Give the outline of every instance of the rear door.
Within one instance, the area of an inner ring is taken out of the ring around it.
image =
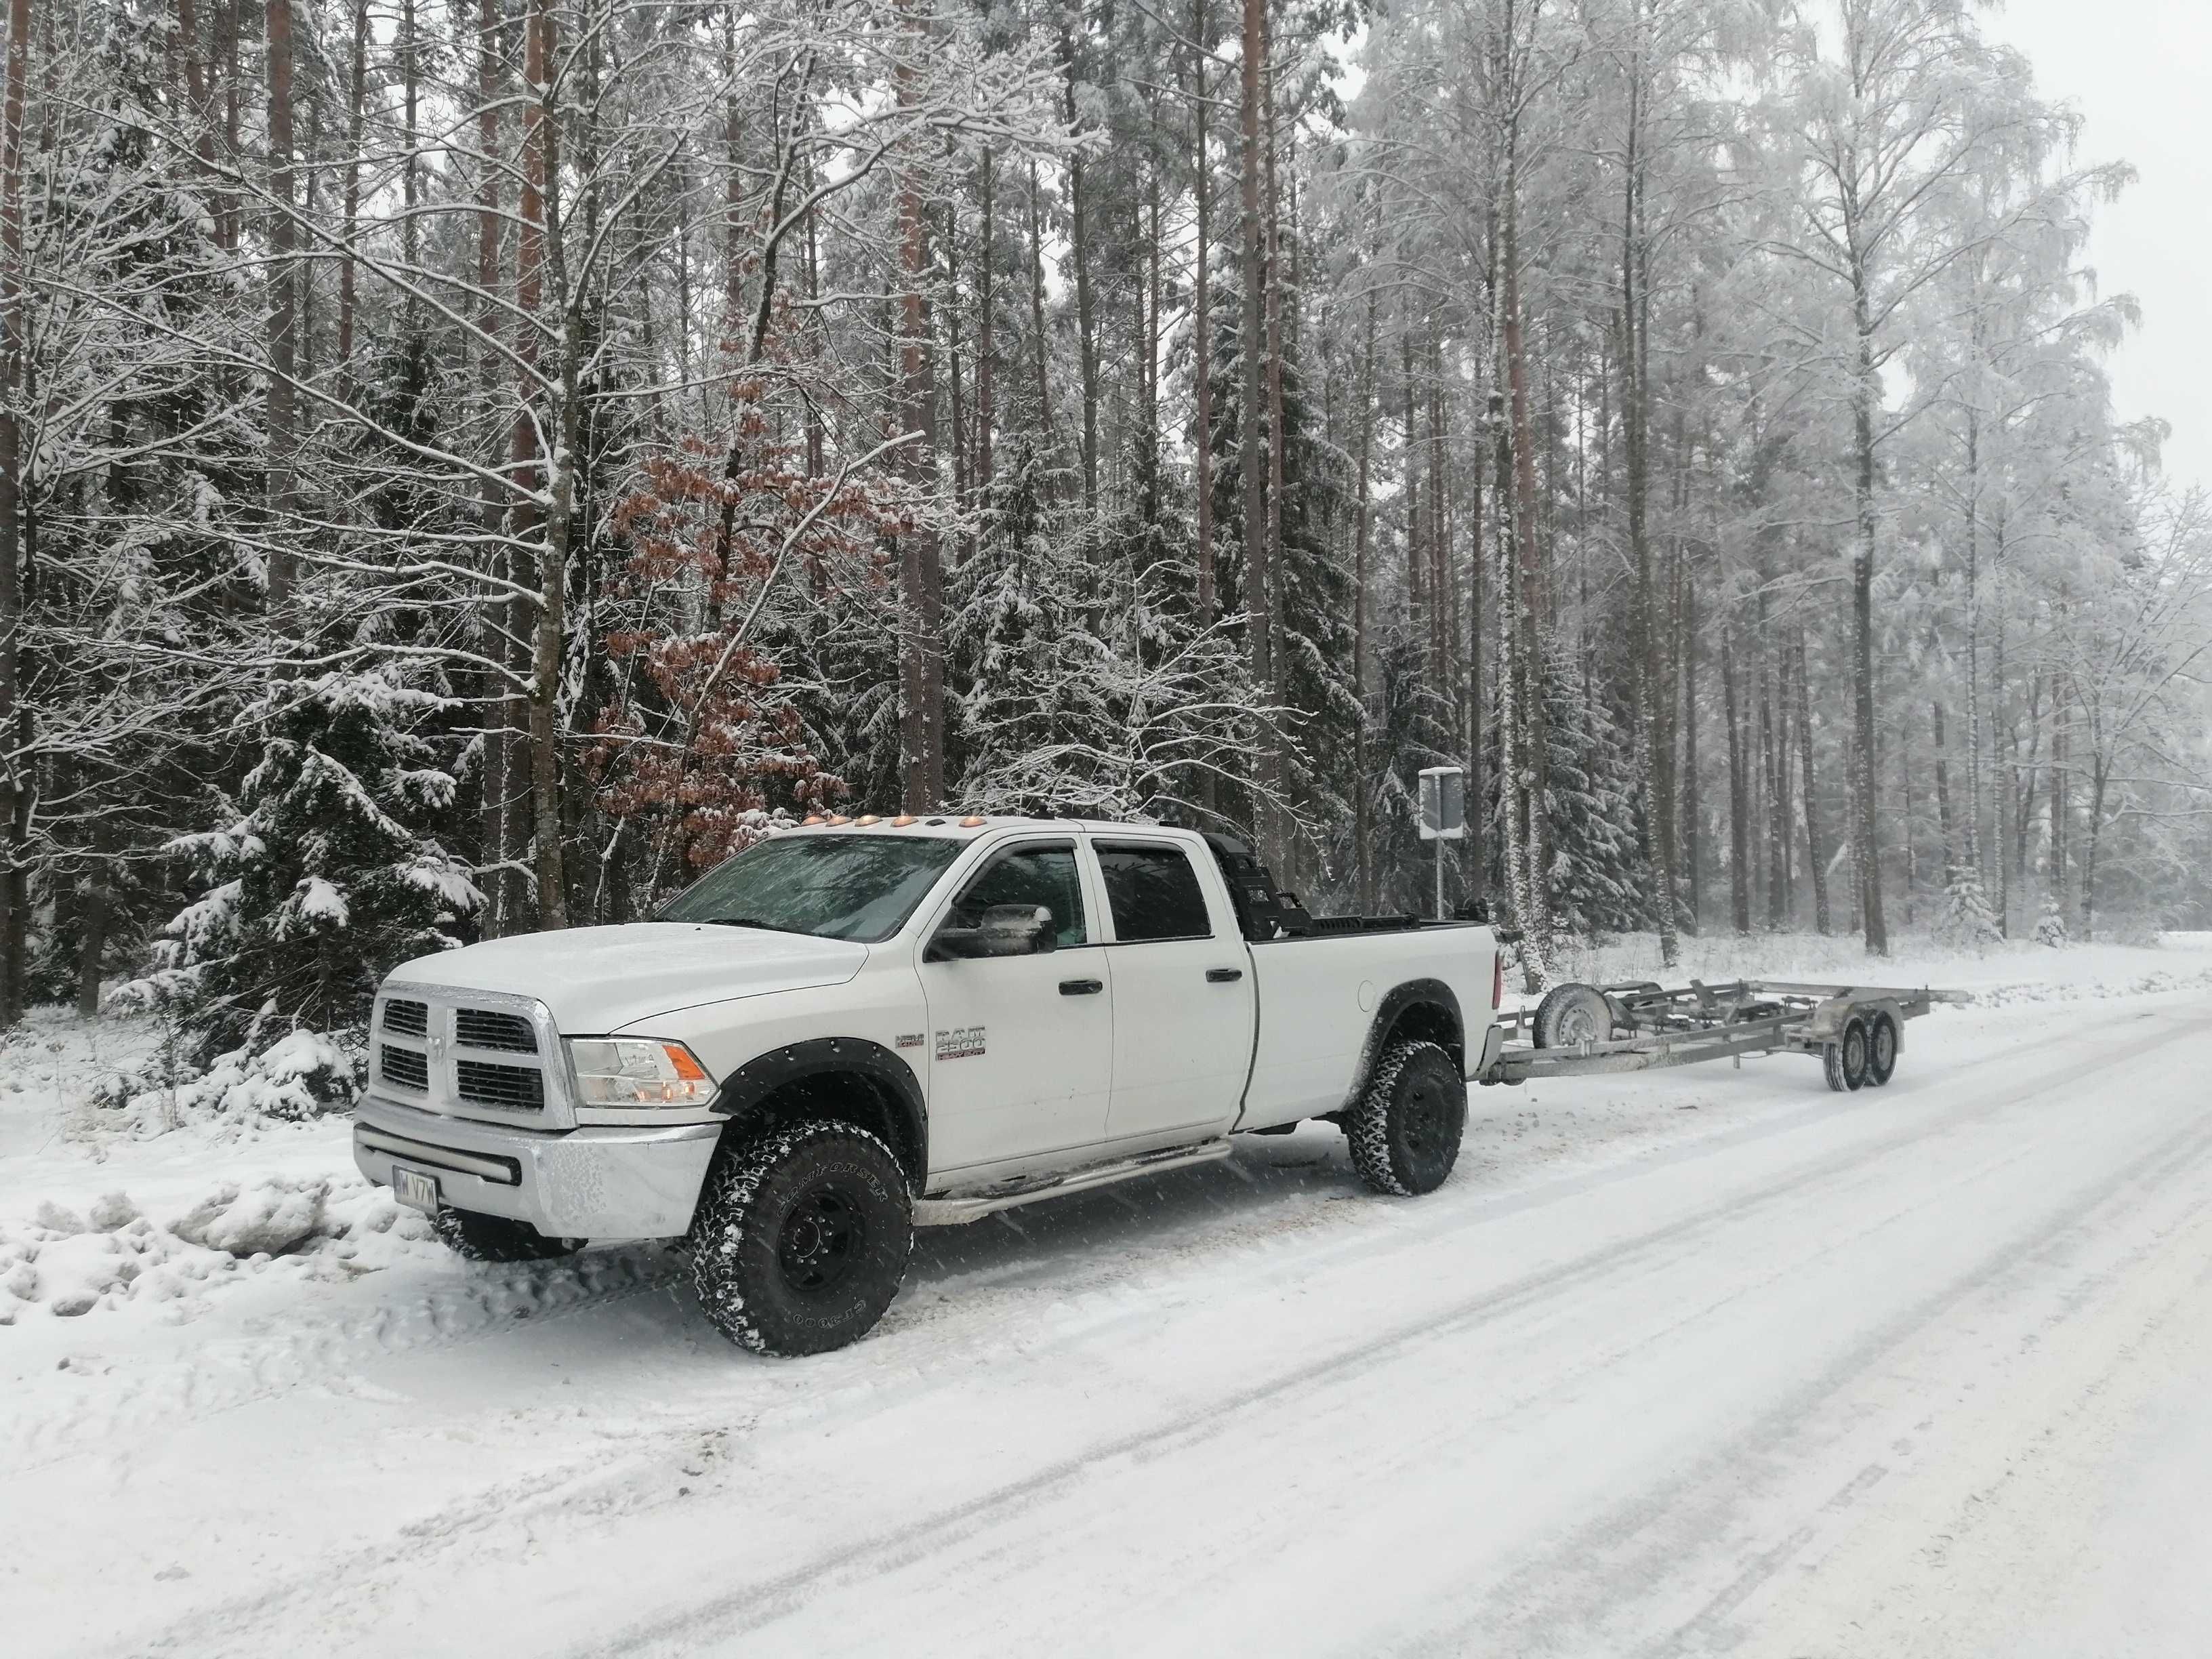
[[[931,1026],[930,1160],[933,1174],[993,1165],[1052,1163],[1057,1155],[1094,1146],[1105,1134],[1115,1019],[1104,948],[1098,941],[1074,841],[1066,836],[1019,841],[993,853],[932,924],[932,936],[946,927],[972,927],[992,904],[1039,905],[1053,912],[1054,950],[1028,956],[938,959],[926,945],[920,970]]]
[[[1226,1128],[1237,1116],[1251,1059],[1255,1000],[1248,952],[1219,884],[1204,884],[1186,848],[1174,842],[1115,836],[1092,839],[1113,937],[1107,951],[1115,1013],[1109,1132],[1114,1140],[1170,1142]]]

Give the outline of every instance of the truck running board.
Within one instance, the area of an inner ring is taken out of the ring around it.
[[[913,1223],[916,1227],[964,1224],[996,1212],[1036,1201],[1090,1190],[1130,1179],[1228,1157],[1232,1148],[1228,1137],[1222,1137],[1193,1146],[1176,1147],[1053,1175],[1015,1180],[971,1193],[917,1200],[913,1206]]]

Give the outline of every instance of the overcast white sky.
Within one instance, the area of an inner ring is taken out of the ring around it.
[[[2116,404],[2123,418],[2158,415],[2173,428],[2163,453],[2167,476],[2178,485],[2212,485],[2212,0],[2008,0],[1985,16],[1988,31],[2025,52],[2046,95],[2069,102],[2086,118],[2081,155],[2084,161],[2125,160],[2140,176],[2118,202],[2098,209],[2089,254],[2104,294],[2132,293],[2143,306],[2143,325],[2110,360]]]

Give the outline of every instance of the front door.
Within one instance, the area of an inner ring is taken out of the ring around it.
[[[994,854],[963,887],[932,932],[975,929],[992,905],[1038,906],[1050,911],[1049,950],[1015,956],[947,957],[941,947],[926,947],[920,973],[928,1008],[932,1050],[930,1124],[932,1174],[1054,1162],[1055,1154],[1086,1152],[1104,1136],[1115,1020],[1104,950],[1095,939],[1073,840],[1020,842]]]

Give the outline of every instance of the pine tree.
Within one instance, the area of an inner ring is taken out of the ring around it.
[[[1945,892],[1935,931],[1937,939],[1957,948],[1982,951],[2001,942],[2002,931],[1974,866],[1954,862],[1948,871]]]
[[[362,1028],[376,983],[398,962],[459,945],[463,925],[483,901],[469,874],[422,826],[452,801],[455,785],[416,726],[447,701],[379,673],[336,672],[273,688],[258,715],[269,729],[260,763],[246,776],[234,819],[225,829],[176,837],[169,848],[189,863],[202,894],[169,922],[159,947],[160,969],[133,988],[138,999],[181,1006],[198,1037],[193,1060],[204,1066],[229,1049],[259,1050],[295,1030],[346,1035]],[[349,1081],[337,1078],[326,1085],[342,1103]]]
[[[1576,657],[1555,646],[1546,653],[1544,686],[1552,785],[1546,799],[1552,860],[1549,874],[1549,902],[1554,926],[1563,933],[1584,938],[1632,930],[1645,924],[1639,809],[1631,736],[1625,715],[1589,688]]]

